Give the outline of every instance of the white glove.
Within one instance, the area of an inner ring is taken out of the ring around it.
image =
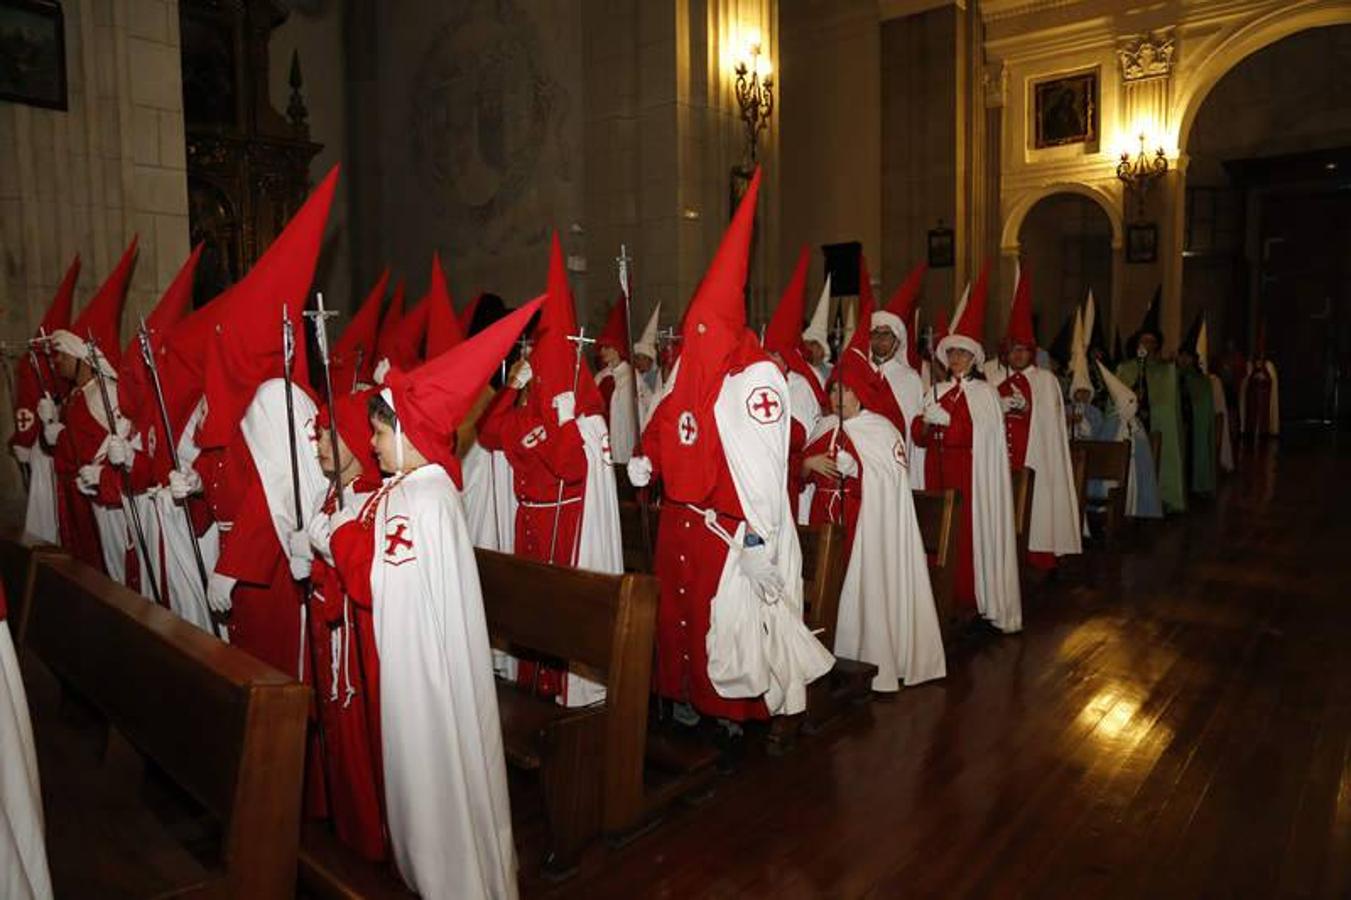
[[[181,501],[202,490],[202,482],[199,474],[193,469],[189,467],[179,469],[169,472],[169,490],[174,500]]]
[[[232,607],[231,593],[238,580],[219,573],[213,573],[209,577],[207,589],[207,603],[212,611],[218,613],[228,613]]]
[[[740,549],[737,559],[742,571],[760,594],[763,601],[770,603],[776,602],[783,597],[785,588],[783,580],[771,559],[767,547],[763,544],[753,547],[744,547]]]
[[[307,534],[310,546],[321,555],[328,564],[332,565],[331,536],[342,526],[359,516],[359,504],[349,503],[331,515],[314,515],[308,525]]]
[[[381,359],[374,368],[373,377],[376,384],[383,385],[386,377],[390,370],[391,366],[388,357]]]
[[[650,483],[653,472],[653,466],[649,457],[643,456],[632,456],[626,466],[629,481],[635,487],[645,487]]]
[[[293,579],[297,581],[302,581],[310,577],[312,569],[312,559],[293,556],[289,556],[288,559],[290,571]]]
[[[78,471],[76,484],[79,491],[87,496],[97,496],[103,466],[98,464],[81,466]]]
[[[308,560],[313,558],[313,551],[309,530],[298,530],[290,533],[288,551],[291,558],[300,558]],[[323,516],[315,516],[316,519],[327,518]]]
[[[44,424],[43,431],[43,440],[48,446],[53,446],[57,443],[59,436],[65,427],[62,423],[54,421],[49,421]]]
[[[529,362],[522,359],[517,366],[509,384],[512,389],[519,390],[523,389],[531,380],[533,376],[533,372]]]
[[[45,392],[36,405],[36,413],[40,420],[45,424],[55,423],[59,418],[57,408],[50,395]]]
[[[1017,411],[1021,411],[1025,409],[1027,404],[1026,400],[1022,393],[1014,390],[1010,395],[1001,397],[1001,406],[1005,412]]]
[[[559,425],[563,426],[575,418],[576,398],[574,392],[568,391],[556,395],[551,402],[557,412]]]
[[[133,451],[129,443],[124,437],[117,435],[112,435],[108,438],[106,454],[107,461],[112,465],[130,469],[133,456]]]
[[[930,425],[938,427],[945,427],[949,425],[951,421],[951,415],[940,405],[936,404],[932,404],[925,407],[923,413],[923,420]]]
[[[848,478],[857,477],[859,471],[859,467],[856,459],[850,454],[842,450],[838,452],[835,462],[838,471],[842,477]]]

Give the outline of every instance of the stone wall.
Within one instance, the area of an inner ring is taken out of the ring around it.
[[[125,324],[152,306],[189,253],[177,0],[65,0],[64,9],[69,104],[65,112],[0,101],[0,307],[0,338],[24,341],[35,330],[70,259],[79,252],[84,264],[76,293],[76,312],[110,271],[133,234],[140,234],[140,254],[130,291]],[[17,469],[12,463],[0,463],[0,488],[8,498],[17,492]],[[0,441],[8,438],[11,418],[0,415]]]

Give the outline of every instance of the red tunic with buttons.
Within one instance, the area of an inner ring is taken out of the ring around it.
[[[1027,402],[1022,410],[1012,409],[1006,410],[1004,417],[1006,442],[1011,470],[1015,472],[1025,467],[1028,442],[1034,409],[1032,387],[1023,371],[1013,371],[997,388],[1001,398],[1011,396],[1015,388]],[[1050,570],[1056,567],[1055,553],[1030,551],[1026,553],[1029,563],[1039,569]]]
[[[842,523],[846,530],[846,544],[843,557],[848,560],[852,551],[852,542],[856,527],[861,501],[861,480],[857,474],[843,479],[812,472],[808,477],[810,483],[815,485],[809,519],[810,524]],[[857,462],[859,458],[847,434],[841,429],[832,450],[833,429],[821,435],[804,450],[804,458],[826,454],[836,459],[841,451],[848,453]]]
[[[720,527],[734,534],[744,517],[729,467],[719,448],[719,462],[708,467],[706,483],[700,497],[666,497],[661,508],[655,552],[655,570],[660,586],[654,680],[657,693],[664,698],[689,703],[702,714],[737,721],[768,719],[768,711],[763,699],[731,699],[720,696],[709,679],[706,640],[710,628],[711,606],[728,553],[727,544],[705,526],[702,515],[689,506],[716,511]],[[648,429],[662,428],[666,418],[680,415],[671,402],[663,402],[655,412]],[[654,480],[660,477],[662,463],[659,441],[652,441],[649,450]],[[714,421],[699,424],[704,428],[716,429]]]
[[[52,449],[53,462],[57,485],[58,517],[62,545],[78,559],[106,574],[99,534],[93,511],[94,503],[108,508],[120,506],[121,493],[113,467],[104,464],[97,496],[91,498],[80,491],[77,484],[79,468],[92,463],[109,432],[94,417],[88,406],[88,392],[77,388],[69,394],[62,408],[62,420],[65,425]],[[134,566],[134,555],[129,555],[129,563]]]
[[[220,555],[214,571],[238,580],[232,594],[232,607],[227,620],[232,643],[294,678],[300,674],[300,610],[303,598],[301,585],[292,578],[287,558],[279,542],[260,477],[241,432],[236,434],[228,447],[205,449],[195,462],[213,518],[221,525]]]
[[[309,673],[306,655],[307,683],[313,683],[324,730],[323,754],[312,740],[307,788],[314,790],[328,787],[327,808],[339,840],[368,860],[379,861],[388,858],[387,829],[383,808],[383,786],[379,720],[379,664],[373,627],[370,584],[373,543],[370,532],[354,522],[331,537],[332,567],[317,555],[312,567],[309,638],[314,644],[317,672]],[[332,514],[335,506],[331,490],[324,506],[324,514]],[[315,777],[318,764],[327,768],[327,783]],[[374,495],[360,495],[350,502],[362,503]],[[348,589],[340,573],[352,580]]]
[[[530,404],[516,405],[520,391],[508,388],[499,392],[480,420],[478,438],[480,445],[488,450],[504,452],[512,468],[514,490],[519,504],[516,519],[514,553],[526,558],[563,565],[573,565],[577,554],[584,491],[588,468],[582,438],[575,420],[559,427],[556,416],[537,416]],[[560,479],[563,483],[563,506],[557,506]],[[557,538],[553,536],[557,509]],[[551,543],[555,550],[550,558]]]
[[[973,609],[977,608],[975,589],[972,526],[972,462],[974,429],[965,394],[954,384],[939,400],[940,405],[952,418],[946,427],[929,426],[920,415],[912,423],[912,435],[916,445],[925,448],[925,489],[933,491],[955,489],[960,497],[953,593],[955,603]]]

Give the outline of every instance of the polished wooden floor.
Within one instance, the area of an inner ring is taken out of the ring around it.
[[[1351,441],[1338,450],[1330,436],[1292,434],[1272,453],[1246,457],[1217,499],[1178,519],[1140,529],[1120,556],[1100,556],[1025,601],[1026,632],[1017,637],[972,636],[949,655],[949,678],[857,712],[852,719],[804,742],[787,758],[754,757],[707,802],[674,813],[659,829],[618,850],[594,847],[577,878],[557,887],[541,883],[527,840],[521,884],[526,897],[710,897],[932,897],[1183,898],[1351,897],[1351,507]]]

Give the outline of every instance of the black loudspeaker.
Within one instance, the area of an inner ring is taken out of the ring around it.
[[[825,271],[831,278],[831,297],[858,296],[860,288],[859,283],[861,248],[861,243],[857,241],[823,245],[821,249],[824,255]]]

